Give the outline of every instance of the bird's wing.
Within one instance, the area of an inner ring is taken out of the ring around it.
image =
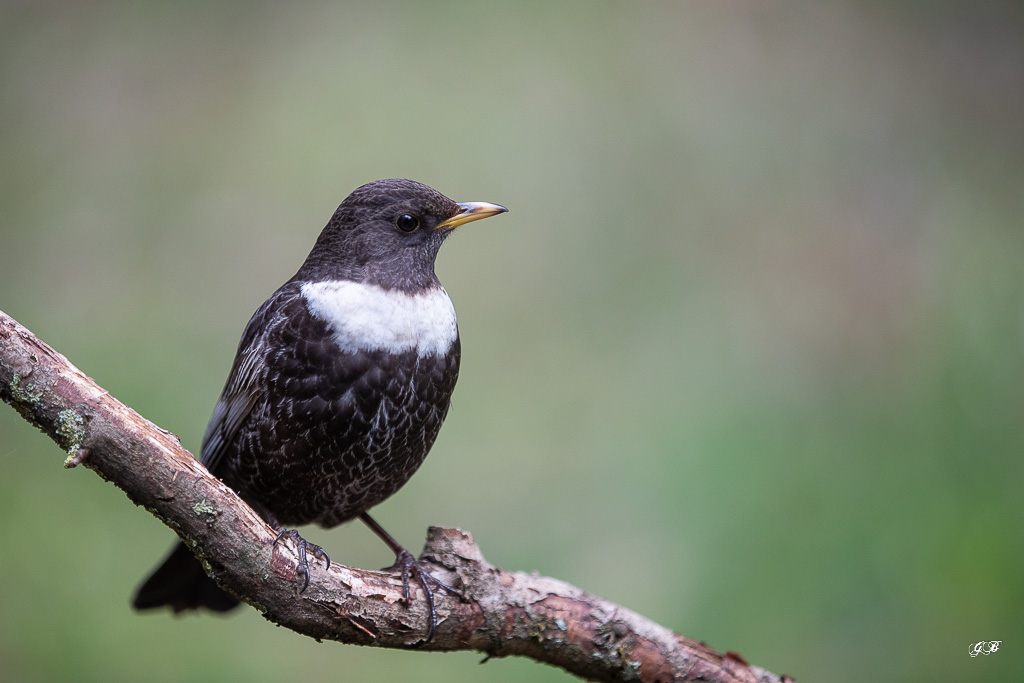
[[[202,441],[201,461],[212,474],[221,475],[220,469],[225,454],[233,445],[236,436],[257,403],[266,393],[266,366],[269,347],[268,338],[281,321],[282,316],[281,305],[295,294],[282,288],[268,299],[251,318],[240,341],[233,366],[221,396],[215,406]]]
[[[259,396],[259,391],[247,390],[242,392],[222,395],[215,407],[203,438],[201,453],[201,461],[212,474],[219,475],[220,464],[226,451],[233,441],[239,429],[249,415]]]

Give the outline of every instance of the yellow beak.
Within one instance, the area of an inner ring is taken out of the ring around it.
[[[451,230],[461,225],[509,211],[506,207],[495,204],[483,202],[463,202],[465,203],[457,203],[461,210],[455,215],[437,225],[435,229],[439,230],[443,229],[447,230]]]

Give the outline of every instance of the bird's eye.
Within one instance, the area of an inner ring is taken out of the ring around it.
[[[403,214],[397,218],[397,225],[399,229],[405,232],[414,232],[419,226],[419,219],[415,216],[408,214]]]

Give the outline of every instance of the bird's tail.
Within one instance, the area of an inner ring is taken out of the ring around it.
[[[133,601],[134,609],[143,610],[160,607],[165,605],[170,606],[174,613],[205,607],[213,611],[222,612],[230,610],[240,604],[238,600],[217,586],[214,580],[205,573],[199,561],[184,544],[178,543],[161,565],[156,569],[136,591]]]

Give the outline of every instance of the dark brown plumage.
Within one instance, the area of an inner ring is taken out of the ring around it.
[[[420,569],[415,560],[365,513],[397,491],[424,461],[447,413],[459,371],[460,345],[453,307],[432,268],[441,243],[457,225],[506,211],[496,204],[458,204],[423,184],[392,178],[360,187],[341,204],[298,272],[258,309],[244,331],[230,375],[203,439],[202,462],[257,510],[271,524],[299,540],[301,551],[324,552],[284,528],[313,523],[328,528],[360,516],[393,549],[407,589],[410,574],[416,574],[430,601],[430,637],[435,621],[429,581],[442,585]],[[138,610],[167,605],[176,611],[204,606],[222,612],[238,603],[214,584],[188,550],[180,544],[138,591],[133,604]],[[299,565],[306,586],[310,577],[304,561]]]

